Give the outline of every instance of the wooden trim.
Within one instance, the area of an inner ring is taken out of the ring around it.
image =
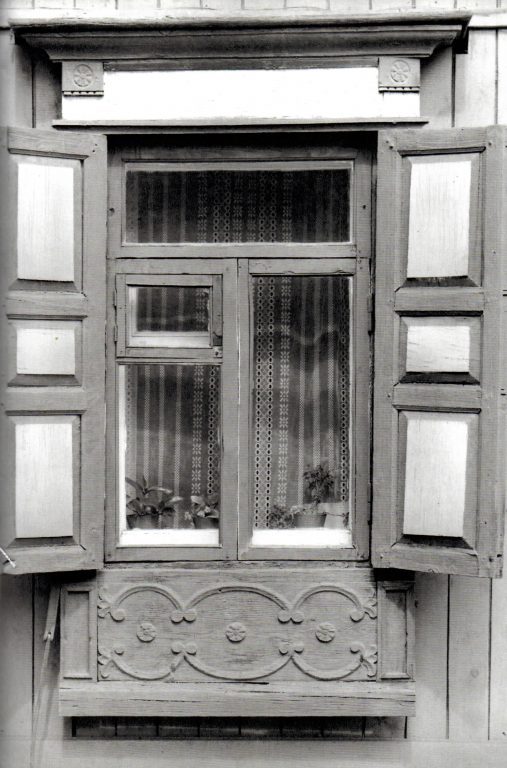
[[[15,552],[16,569],[12,571],[10,564],[4,571],[18,573],[73,570],[99,567],[103,557],[104,411],[103,404],[104,382],[103,348],[104,330],[104,299],[106,143],[104,137],[68,134],[68,140],[52,131],[16,129],[6,131],[6,159],[11,175],[15,177],[15,158],[43,158],[50,165],[69,164],[78,165],[79,187],[74,211],[77,239],[74,291],[67,283],[49,283],[47,293],[42,293],[40,282],[33,291],[33,282],[17,279],[16,229],[17,225],[16,195],[11,195],[8,208],[3,206],[6,222],[4,236],[4,300],[8,319],[22,320],[36,328],[48,320],[56,320],[75,330],[76,377],[52,376],[44,380],[44,386],[36,386],[35,377],[17,377],[8,385],[9,366],[5,366],[2,376],[3,408],[7,415],[31,415],[35,421],[46,414],[63,414],[74,416],[79,428],[73,432],[74,456],[73,467],[74,511],[74,542],[70,539],[8,540],[8,535],[3,538],[3,546]],[[34,500],[43,515],[44,500]],[[13,485],[11,476],[5,479],[4,486]]]
[[[127,716],[131,715],[179,717],[204,716],[234,716],[241,712],[242,717],[271,716],[304,716],[310,713],[314,716],[366,715],[377,716],[409,716],[415,714],[415,686],[410,681],[361,683],[345,682],[332,687],[309,683],[270,683],[266,686],[244,683],[228,684],[214,683],[205,685],[178,683],[150,685],[107,682],[94,684],[62,682],[59,691],[59,714],[65,716]]]
[[[351,341],[353,349],[352,412],[353,434],[351,444],[351,526],[353,541],[351,548],[341,547],[334,548],[308,547],[302,548],[255,546],[250,545],[253,523],[249,491],[247,496],[249,509],[248,515],[240,515],[240,534],[239,559],[320,559],[324,560],[357,559],[366,559],[369,553],[368,506],[369,460],[369,441],[365,438],[369,431],[368,395],[369,347],[367,331],[367,302],[369,283],[369,271],[362,262],[350,263],[351,274],[355,274],[352,295],[352,324]],[[242,381],[240,385],[240,488],[250,488],[251,384],[251,340],[252,314],[250,284],[250,275],[279,273],[288,274],[322,273],[331,274],[342,272],[342,263],[338,262],[334,268],[327,261],[304,260],[300,262],[293,261],[287,271],[283,261],[250,261],[240,260],[239,275],[240,374]],[[240,501],[238,509],[243,510],[246,504]]]
[[[394,567],[465,575],[498,576],[501,572],[504,485],[503,442],[499,421],[503,357],[501,318],[502,254],[505,249],[501,224],[506,161],[505,135],[501,126],[487,129],[460,129],[419,133],[411,131],[379,135],[379,177],[377,295],[377,323],[375,391],[374,489],[373,564],[380,567]],[[403,182],[403,157],[414,154],[452,154],[471,151],[479,153],[479,199],[470,198],[476,209],[477,232],[483,232],[483,243],[472,234],[470,254],[482,257],[474,269],[476,285],[421,286],[419,280],[405,281],[403,268],[407,243],[402,234],[408,205]],[[399,431],[398,414],[400,410],[478,414],[479,428],[475,467],[467,466],[467,473],[476,472],[478,487],[474,492],[478,499],[468,499],[462,538],[430,537],[411,537],[402,535],[399,482],[400,468],[404,460],[403,430]],[[481,317],[481,385],[434,382],[396,384],[400,365],[400,314],[406,312],[419,317],[434,313],[442,316],[465,315]]]
[[[236,346],[236,268],[233,262],[225,260],[152,262],[148,260],[122,260],[109,263],[109,296],[113,297],[115,278],[124,284],[140,275],[142,280],[149,281],[151,274],[166,282],[170,282],[170,275],[175,275],[182,284],[195,284],[197,280],[212,286],[214,275],[222,275],[223,316],[222,359],[214,359],[213,350],[197,349],[187,350],[150,348],[145,350],[134,349],[130,360],[125,344],[125,324],[119,317],[118,356],[114,339],[114,325],[116,314],[112,300],[108,303],[107,370],[111,384],[107,388],[107,410],[108,414],[107,445],[106,546],[106,559],[118,562],[209,560],[233,559],[236,554],[237,532],[236,508],[237,490],[236,458],[237,454],[237,410],[230,407],[231,382],[238,382]],[[149,362],[149,360],[159,363],[173,364],[182,361],[221,364],[221,433],[222,437],[220,545],[216,547],[166,546],[119,546],[118,541],[119,522],[118,515],[119,483],[118,472],[119,451],[118,446],[119,425],[118,364],[124,362]],[[118,295],[118,313],[126,312],[120,291]]]
[[[139,20],[134,23],[117,20],[86,22],[74,19],[54,19],[51,23],[33,20],[13,22],[15,37],[32,47],[43,49],[52,60],[99,60],[112,62],[133,61],[140,59],[177,60],[188,64],[189,60],[222,60],[229,65],[235,59],[235,67],[248,65],[250,59],[272,65],[287,59],[319,61],[347,57],[387,55],[427,57],[438,47],[463,42],[470,14],[456,12],[442,14],[416,13],[401,15],[308,16],[288,21],[281,16],[253,17],[238,16],[185,19],[168,18]]]
[[[296,119],[282,118],[275,121],[254,117],[245,121],[228,119],[209,121],[147,121],[102,120],[94,121],[76,121],[60,119],[53,120],[52,127],[63,130],[99,131],[104,134],[113,135],[150,135],[179,134],[186,135],[267,133],[272,134],[292,132],[297,133],[320,133],[324,132],[337,133],[356,131],[377,130],[394,126],[403,128],[426,125],[430,119],[426,117],[405,117],[356,118],[344,118],[338,122],[324,119],[320,120],[315,119],[305,122]]]
[[[113,245],[110,250],[110,258],[125,259],[211,259],[209,260],[229,258],[233,259],[250,258],[286,259],[317,258],[340,259],[356,259],[356,245],[348,243],[287,244],[283,243],[248,243],[226,244],[205,243],[201,244],[190,243],[186,244],[133,244]],[[115,227],[111,233],[111,237],[120,230]],[[154,273],[157,267],[152,267]]]
[[[379,620],[378,635],[378,676],[379,680],[414,679],[414,642],[415,628],[413,582],[407,582],[379,581],[378,586]],[[402,596],[403,608],[395,612],[400,615],[394,618],[401,618],[405,628],[401,631],[397,632],[394,625],[393,616],[389,609],[391,600],[396,608],[395,595]],[[400,661],[402,666],[397,666]]]

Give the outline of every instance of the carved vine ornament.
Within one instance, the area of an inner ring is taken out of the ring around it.
[[[172,641],[170,648],[174,657],[170,664],[150,672],[136,670],[125,659],[126,648],[118,642],[111,649],[99,645],[99,679],[108,680],[114,668],[135,680],[172,682],[180,665],[185,662],[204,675],[220,680],[249,681],[270,676],[291,662],[303,673],[315,679],[328,681],[346,678],[363,665],[368,678],[376,675],[377,649],[373,643],[367,645],[359,641],[350,643],[349,648],[351,655],[350,662],[336,669],[319,669],[308,663],[304,656],[305,642],[301,636],[278,641],[278,658],[267,660],[264,667],[256,670],[234,671],[212,667],[199,658],[199,645],[194,639]],[[366,617],[377,619],[376,595],[374,590],[363,601],[352,591],[334,584],[321,584],[311,587],[300,593],[292,605],[276,592],[257,585],[236,584],[219,586],[196,593],[185,606],[178,596],[165,586],[157,585],[139,585],[128,588],[113,599],[104,589],[99,592],[98,615],[100,619],[111,618],[114,622],[121,623],[127,618],[127,611],[122,605],[126,599],[136,594],[150,592],[165,597],[171,606],[170,621],[177,625],[192,625],[198,618],[198,607],[210,597],[234,592],[260,595],[276,604],[279,609],[277,617],[279,623],[305,629],[304,603],[311,597],[320,593],[331,592],[344,597],[352,603],[349,619],[356,624]],[[252,630],[242,621],[231,621],[224,626],[223,635],[225,641],[239,648]],[[329,644],[336,640],[337,630],[333,623],[324,620],[312,628],[319,643]],[[157,637],[157,626],[151,621],[141,621],[135,628],[137,640],[144,644],[153,642]]]

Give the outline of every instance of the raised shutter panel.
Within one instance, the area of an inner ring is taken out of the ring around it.
[[[0,373],[2,441],[0,543],[4,571],[15,574],[99,568],[103,560],[104,469],[105,281],[106,187],[106,148],[105,137],[34,130],[2,129],[2,258],[1,281],[2,311],[2,348],[5,361]]]
[[[505,132],[501,126],[482,129],[436,131],[410,130],[379,133],[377,219],[374,415],[373,558],[374,566],[491,577],[501,575],[504,500],[503,425],[501,387],[505,384],[502,336],[502,292],[507,254],[502,226],[506,215]]]

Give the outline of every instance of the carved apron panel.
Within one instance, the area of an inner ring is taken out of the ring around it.
[[[377,601],[375,580],[367,569],[232,569],[205,568],[188,571],[110,571],[99,575],[98,620],[98,680],[103,681],[175,681],[179,682],[216,681],[303,681],[374,680],[377,673]]]

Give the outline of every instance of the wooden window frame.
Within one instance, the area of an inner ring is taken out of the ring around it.
[[[263,560],[367,560],[369,556],[370,482],[369,474],[371,373],[369,344],[371,227],[371,154],[363,137],[347,148],[333,136],[327,141],[309,146],[306,142],[289,149],[266,142],[254,147],[230,142],[218,147],[184,146],[161,144],[113,148],[110,162],[109,295],[114,297],[115,280],[131,280],[129,276],[142,274],[147,281],[156,276],[185,276],[223,274],[223,377],[240,383],[237,394],[238,411],[231,419],[230,401],[223,433],[222,499],[233,498],[237,513],[233,521],[232,508],[222,510],[219,547],[118,547],[117,461],[118,395],[116,376],[114,386],[108,386],[108,489],[106,507],[106,559],[110,561]],[[251,509],[244,515],[244,502],[239,497],[238,488],[249,487],[248,438],[242,433],[250,418],[248,359],[250,344],[248,281],[244,267],[249,264],[257,273],[286,274],[337,274],[350,276],[353,282],[351,311],[353,363],[351,412],[353,427],[351,442],[352,489],[350,521],[353,533],[350,547],[301,547],[251,546]],[[174,170],[203,169],[318,169],[342,167],[347,162],[352,168],[350,242],[342,243],[133,244],[123,243],[123,215],[125,200],[125,169],[134,162],[153,168],[171,165]],[[126,357],[116,357],[114,337],[114,309],[110,301],[108,329],[108,376],[117,362],[137,360],[159,362],[161,353],[169,361],[201,362],[203,350],[152,349],[130,350],[125,346],[125,331],[119,322],[118,341]],[[234,478],[224,468],[232,464],[231,455],[235,455]],[[120,291],[117,295],[118,309],[122,309]],[[228,270],[235,272],[227,285]],[[233,334],[236,358],[232,361]],[[222,388],[223,414],[226,405]]]
[[[223,260],[127,260],[110,264],[110,295],[114,297],[115,289],[114,279],[140,275],[156,283],[162,275],[169,278],[209,276],[211,283],[216,276],[222,277],[223,313],[222,355],[213,357],[213,349],[191,348],[184,349],[172,348],[145,350],[125,350],[126,354],[117,354],[114,338],[116,318],[127,311],[122,305],[119,314],[111,301],[109,307],[107,369],[110,383],[107,387],[107,468],[106,529],[106,559],[113,561],[146,561],[229,560],[235,558],[236,538],[235,501],[237,497],[237,472],[233,454],[225,447],[235,443],[237,432],[237,415],[228,409],[228,418],[221,420],[222,457],[221,466],[221,495],[220,542],[218,546],[120,546],[118,542],[119,524],[119,501],[120,495],[118,469],[119,464],[120,396],[117,366],[130,363],[213,364],[221,366],[221,414],[227,409],[225,381],[238,382],[236,346],[236,273],[234,262]]]

